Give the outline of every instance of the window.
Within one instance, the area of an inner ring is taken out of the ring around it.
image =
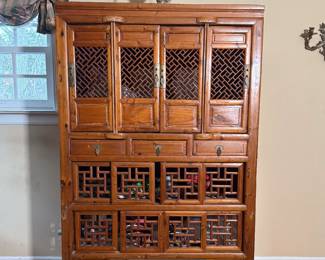
[[[53,65],[53,56],[52,39],[51,35],[44,35],[36,32],[37,24],[37,17],[30,22],[24,25],[15,27],[5,25],[0,23],[0,112],[7,112],[42,111],[55,111]]]

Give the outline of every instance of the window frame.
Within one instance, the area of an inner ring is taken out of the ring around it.
[[[47,34],[47,46],[33,46],[29,47],[9,46],[0,46],[0,54],[11,54],[13,61],[13,74],[1,74],[1,78],[13,78],[14,82],[15,99],[11,100],[1,100],[0,105],[0,114],[6,114],[5,118],[11,117],[15,114],[25,114],[32,113],[34,118],[36,114],[37,115],[41,115],[48,114],[52,116],[56,113],[57,106],[56,105],[55,76],[55,43],[54,38],[51,34]],[[17,97],[17,78],[45,78],[47,81],[47,100],[19,100]],[[16,75],[16,58],[15,56],[20,53],[26,54],[33,53],[40,53],[45,54],[46,60],[46,75]],[[14,34],[16,45],[17,39],[17,31]],[[8,26],[6,25],[0,23],[0,26]],[[28,122],[28,120],[23,120],[23,122]],[[10,119],[10,122],[15,120]],[[41,122],[43,120],[36,120]],[[21,119],[21,116],[17,117]],[[0,118],[0,123],[2,121]]]

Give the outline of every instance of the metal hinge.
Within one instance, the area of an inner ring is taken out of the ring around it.
[[[160,64],[155,64],[154,67],[154,80],[155,88],[159,88],[160,86]]]
[[[244,86],[246,90],[249,86],[250,82],[250,64],[246,64],[245,67],[244,83]]]
[[[74,64],[69,64],[68,67],[68,77],[69,87],[74,87],[75,85],[75,68]]]
[[[160,82],[161,88],[165,88],[166,86],[166,66],[165,64],[161,64],[160,67]]]

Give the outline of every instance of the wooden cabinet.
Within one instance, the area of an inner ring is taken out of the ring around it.
[[[260,82],[263,18],[263,6],[248,5],[208,5],[65,3],[58,2],[56,6],[57,85],[59,106],[61,141],[62,260],[127,259],[253,259],[254,251],[255,195]]]

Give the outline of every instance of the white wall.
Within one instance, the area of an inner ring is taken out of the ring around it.
[[[308,52],[303,49],[303,40],[298,36],[305,28],[325,21],[325,0],[298,1],[260,0],[223,1],[211,0],[199,1],[195,3],[261,3],[266,5],[265,35],[263,70],[258,171],[256,255],[263,256],[325,256],[325,229],[324,225],[325,215],[325,173],[324,169],[325,163],[325,80],[324,75],[325,63],[319,54]],[[59,221],[58,131],[56,127],[0,126],[0,159],[1,171],[0,194],[0,255],[59,255],[59,247],[56,237],[56,243],[51,242],[54,235],[51,224],[57,225]],[[195,1],[175,0],[172,3],[189,3]]]

